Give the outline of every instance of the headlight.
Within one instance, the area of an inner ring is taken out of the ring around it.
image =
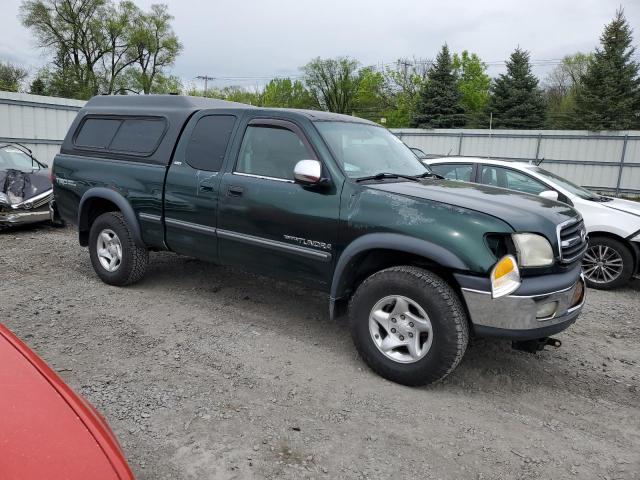
[[[555,262],[551,245],[547,239],[541,235],[530,233],[519,233],[511,235],[518,254],[519,265],[522,267],[539,267],[551,265]]]
[[[505,296],[515,291],[521,284],[519,272],[516,259],[511,255],[506,255],[496,264],[492,270],[490,278],[491,278],[492,296],[494,298]]]

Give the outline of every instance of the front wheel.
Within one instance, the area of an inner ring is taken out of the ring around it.
[[[136,245],[130,230],[121,212],[109,212],[101,215],[94,221],[90,229],[89,244],[90,257],[94,269],[98,276],[107,284],[118,286],[124,286],[137,282],[144,276],[148,262],[148,251]]]
[[[410,266],[402,266],[385,269],[372,275],[360,285],[350,302],[350,318],[352,338],[358,351],[366,363],[381,376],[397,383],[412,386],[434,383],[441,380],[454,370],[462,358],[468,344],[469,328],[465,311],[457,294],[444,280],[427,270]]]
[[[589,245],[583,258],[582,265],[584,275],[588,286],[592,288],[605,290],[617,288],[625,284],[631,279],[634,269],[634,260],[631,251],[621,242],[615,239],[607,237],[595,237],[589,240]]]

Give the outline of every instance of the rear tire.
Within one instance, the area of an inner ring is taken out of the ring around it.
[[[102,281],[110,285],[123,286],[132,284],[143,278],[148,262],[148,250],[137,246],[121,212],[108,212],[99,216],[92,224],[89,237],[89,247],[91,262],[96,273]]]
[[[456,292],[441,278],[429,271],[411,266],[399,266],[383,270],[372,275],[359,286],[351,300],[349,309],[351,333],[355,345],[360,355],[370,368],[383,377],[395,382],[410,386],[424,385],[440,381],[456,368],[465,353],[469,337],[469,327],[466,313]],[[390,349],[390,345],[400,345]]]
[[[582,262],[583,271],[588,287],[596,289],[607,290],[618,288],[628,283],[633,276],[634,268],[634,258],[629,248],[619,241],[612,238],[595,236],[589,240],[589,245]]]

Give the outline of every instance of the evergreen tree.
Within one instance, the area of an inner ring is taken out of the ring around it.
[[[493,125],[497,128],[532,129],[542,128],[545,121],[546,106],[542,92],[538,85],[538,80],[532,72],[528,52],[517,47],[506,64],[507,73],[499,75],[492,86],[490,99],[488,103],[488,113],[493,113]]]
[[[622,8],[616,12],[615,17],[605,28],[601,38],[601,46],[597,49],[589,64],[576,98],[576,110],[580,127],[591,130],[616,130],[638,128],[640,121],[638,114],[640,103],[640,84],[638,63],[632,60],[635,50],[632,44],[632,31],[625,17]]]
[[[461,96],[458,86],[452,58],[447,45],[445,44],[438,55],[432,69],[428,72],[426,81],[422,87],[414,116],[412,120],[412,126],[428,128],[453,128],[465,126],[466,120],[464,109],[461,103]]]

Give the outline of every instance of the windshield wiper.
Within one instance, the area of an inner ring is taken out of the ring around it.
[[[382,172],[374,175],[362,177],[358,178],[354,181],[359,182],[371,180],[377,180],[397,178],[402,178],[413,181],[420,181],[416,177],[408,175],[399,174],[393,173]]]
[[[433,172],[427,171],[423,173],[415,176],[416,179],[425,178],[430,177],[438,179],[444,179],[446,178],[442,176]]]

